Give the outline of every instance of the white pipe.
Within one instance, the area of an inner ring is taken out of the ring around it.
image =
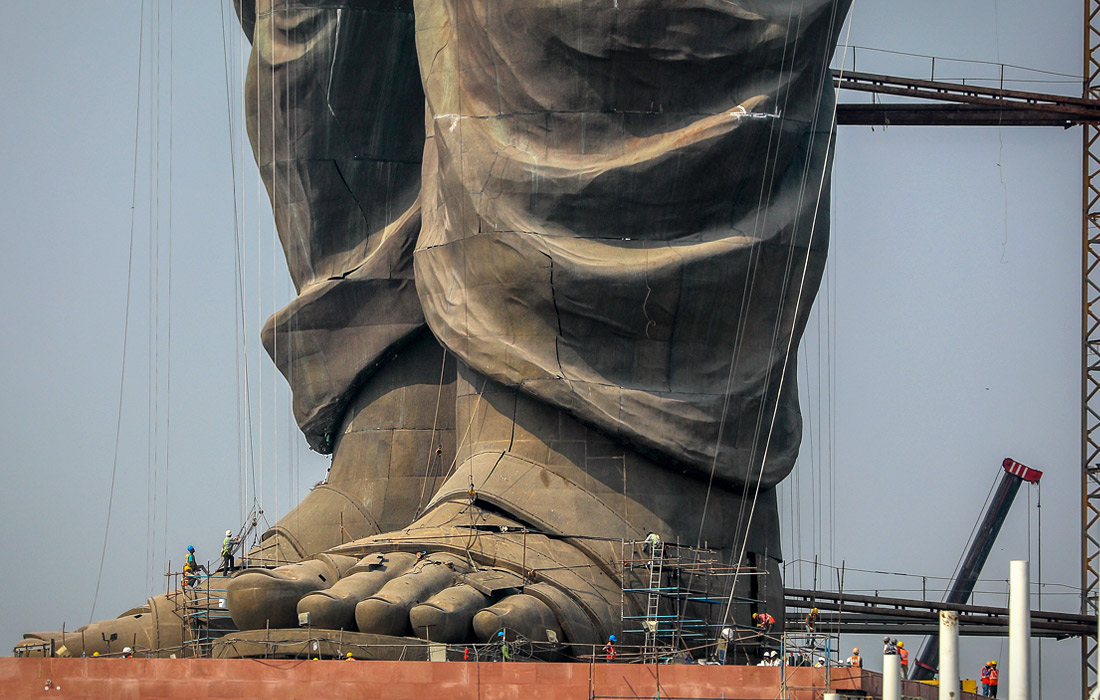
[[[1008,700],[1027,700],[1029,695],[1030,640],[1031,636],[1029,582],[1029,562],[1025,560],[1015,560],[1010,562],[1009,625],[1009,663],[1007,668],[1008,680]]]
[[[939,700],[957,700],[960,696],[960,682],[958,660],[958,612],[943,610],[939,614]]]
[[[901,682],[900,659],[897,654],[883,654],[883,679],[882,700],[901,700]]]

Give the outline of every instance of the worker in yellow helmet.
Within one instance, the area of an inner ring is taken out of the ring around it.
[[[184,589],[196,586],[199,582],[199,578],[196,572],[189,566],[184,566],[182,581]]]
[[[814,632],[819,613],[818,608],[814,607],[806,614],[804,621],[805,626],[808,633],[812,633]]]
[[[767,612],[761,613],[753,613],[752,618],[757,628],[763,632],[767,633],[775,623],[775,618]]]
[[[907,678],[909,665],[909,651],[904,648],[904,642],[899,640],[897,643],[897,652],[900,658],[900,662],[902,678]]]

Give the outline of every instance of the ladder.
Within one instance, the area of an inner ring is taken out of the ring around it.
[[[643,650],[643,659],[647,662],[656,662],[656,651],[658,634],[660,591],[662,580],[662,572],[664,544],[663,540],[659,540],[651,545],[650,559],[648,565],[649,573],[648,594],[645,619],[644,620],[645,634]]]

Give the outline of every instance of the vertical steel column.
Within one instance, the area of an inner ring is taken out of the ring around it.
[[[1082,352],[1082,531],[1081,535],[1082,585],[1081,614],[1097,615],[1097,594],[1100,589],[1100,542],[1095,532],[1100,516],[1100,125],[1087,121],[1083,126],[1083,183]],[[1083,97],[1100,100],[1100,0],[1084,0]],[[1082,637],[1082,696],[1087,696],[1097,679],[1093,655],[1098,644],[1094,638]]]

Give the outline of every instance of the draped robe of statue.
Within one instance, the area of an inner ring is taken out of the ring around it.
[[[425,319],[435,337],[472,369],[561,409],[663,462],[740,485],[772,487],[791,470],[801,438],[793,358],[823,270],[828,240],[828,178],[834,98],[826,69],[847,4],[828,1],[624,0],[424,0],[413,7],[394,1],[345,3],[287,23],[314,32],[284,49],[298,79],[291,86],[276,84],[274,127],[260,116],[254,141],[262,169],[273,167],[262,130],[290,128],[279,172],[267,176],[298,298],[269,322],[264,342],[293,386],[296,415],[311,445],[325,452],[350,398],[386,356],[415,333]],[[414,120],[421,116],[417,60],[427,103],[422,167]],[[361,56],[340,51],[340,45],[371,48]],[[372,123],[357,141],[354,120]],[[415,20],[415,57],[408,29]]]

